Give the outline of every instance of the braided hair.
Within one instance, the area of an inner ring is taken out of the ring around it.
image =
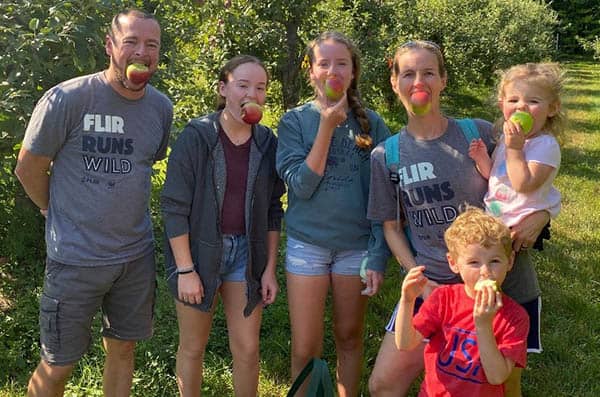
[[[355,135],[355,144],[362,149],[369,150],[373,145],[370,133],[371,128],[366,111],[362,103],[361,96],[358,87],[358,83],[360,76],[360,55],[358,50],[349,38],[337,31],[325,31],[314,40],[309,43],[306,52],[311,66],[315,59],[314,48],[327,40],[332,40],[345,45],[351,55],[354,76],[347,91],[347,96],[348,104],[354,113],[360,126],[361,130],[360,134]]]

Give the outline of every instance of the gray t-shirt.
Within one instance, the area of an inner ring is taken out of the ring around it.
[[[46,225],[47,255],[54,260],[69,265],[91,266],[123,263],[143,256],[153,250],[153,236],[149,208],[152,166],[154,162],[165,157],[173,114],[172,103],[166,96],[148,85],[144,96],[138,100],[128,100],[114,91],[101,72],[66,81],[47,91],[37,104],[25,134],[24,148],[35,154],[52,158],[50,182],[50,200]]]
[[[487,190],[488,183],[478,172],[473,161],[468,155],[469,142],[454,119],[449,119],[448,127],[445,133],[437,139],[429,140],[419,140],[408,133],[404,127],[399,133],[399,168],[401,205],[406,217],[411,235],[411,242],[416,252],[416,263],[426,265],[425,275],[430,279],[445,284],[460,282],[460,277],[451,271],[446,260],[447,249],[443,237],[446,230],[459,213],[464,203],[483,208],[483,198]],[[385,160],[385,146],[382,142],[371,153],[371,184],[368,211],[368,219],[383,221],[396,220],[397,208],[395,184],[391,182]],[[524,252],[508,275],[503,287],[506,293],[519,302],[526,302],[540,295],[536,275],[528,254]],[[476,124],[480,135],[487,147],[489,152],[493,151],[492,126],[488,121],[476,119]]]

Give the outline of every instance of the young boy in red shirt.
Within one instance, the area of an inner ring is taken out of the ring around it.
[[[509,229],[497,219],[485,213],[480,209],[471,207],[461,214],[446,231],[444,237],[449,251],[447,257],[451,270],[461,276],[464,283],[437,287],[413,317],[415,299],[422,293],[427,280],[423,274],[424,266],[418,266],[411,269],[403,281],[398,313],[396,319],[395,340],[397,348],[407,350],[416,348],[426,337],[429,341],[424,351],[425,367],[425,377],[418,396],[504,396],[504,383],[515,366],[525,367],[529,324],[527,313],[520,305],[504,294],[498,288],[512,267],[514,256]]]

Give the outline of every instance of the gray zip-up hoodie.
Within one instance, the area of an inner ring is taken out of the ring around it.
[[[165,256],[167,280],[172,293],[177,297],[177,273],[172,251],[168,239],[186,234],[190,234],[190,247],[195,267],[203,283],[204,297],[201,304],[193,305],[203,311],[209,311],[220,283],[219,271],[222,254],[222,235],[220,221],[227,177],[224,151],[218,136],[220,111],[191,120],[180,134],[170,153],[165,183],[161,195],[161,207],[166,235]],[[248,317],[261,299],[261,278],[268,260],[267,239],[268,231],[280,230],[283,211],[280,198],[286,190],[283,181],[278,177],[275,167],[277,139],[269,128],[258,124],[252,127],[252,139],[249,162],[245,215],[249,254],[246,275],[248,300],[243,314]]]

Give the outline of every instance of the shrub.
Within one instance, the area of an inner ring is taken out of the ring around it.
[[[578,41],[584,50],[592,53],[594,59],[600,60],[600,36],[596,36],[592,39],[588,40],[582,38],[578,38]]]
[[[468,82],[473,81],[489,83],[493,80],[495,70],[519,63],[537,61],[551,57],[553,53],[553,30],[557,23],[557,15],[546,3],[532,0],[415,0],[413,8],[405,7],[399,11],[399,28],[406,36],[400,36],[397,45],[410,38],[417,38],[433,40],[442,46],[446,60],[451,82]]]

